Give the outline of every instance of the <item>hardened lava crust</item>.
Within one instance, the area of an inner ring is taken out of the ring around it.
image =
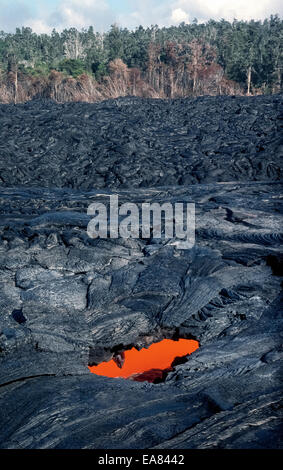
[[[58,104],[39,100],[17,105],[0,105],[0,449],[208,449],[280,448],[280,398],[282,394],[282,252],[282,187],[280,183],[280,158],[282,154],[282,95],[248,97],[205,97],[171,100],[156,100],[127,97],[95,104],[79,103]],[[180,250],[173,239],[89,238],[87,209],[92,202],[109,203],[109,195],[119,195],[119,203],[196,203],[196,242],[194,248]],[[200,347],[183,363],[176,364],[160,384],[91,375],[88,366],[110,359],[117,350],[147,346],[162,339],[179,337],[199,340]]]
[[[282,96],[276,95],[251,97],[203,97],[171,100],[149,99],[129,97],[110,100],[95,104],[79,103],[56,104],[51,101],[33,101],[17,105],[0,105],[0,185],[6,187],[23,185],[28,187],[67,188],[85,190],[101,189],[165,187],[175,185],[187,186],[192,184],[239,181],[278,181],[280,176],[279,159],[282,154],[282,141],[280,137],[280,116],[282,120]]]

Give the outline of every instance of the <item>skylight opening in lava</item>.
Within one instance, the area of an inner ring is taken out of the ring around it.
[[[122,353],[116,355],[115,360],[113,359],[107,362],[104,362],[96,366],[90,366],[89,368],[91,372],[97,375],[105,376],[115,378],[119,377],[126,378],[130,378],[136,374],[140,374],[154,369],[163,371],[162,370],[170,369],[172,362],[177,358],[184,357],[195,351],[199,346],[198,341],[185,339],[173,340],[165,339],[157,343],[153,343],[148,349],[144,348],[139,351],[135,348],[124,351],[124,358]]]

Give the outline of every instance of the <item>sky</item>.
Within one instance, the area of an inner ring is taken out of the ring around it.
[[[239,20],[260,19],[268,18],[272,13],[283,17],[283,2],[278,0],[142,0],[0,0],[0,30],[7,32],[13,32],[16,27],[28,26],[38,33],[50,33],[54,27],[58,32],[65,28],[74,27],[79,29],[86,28],[92,25],[96,31],[102,32],[108,30],[113,23],[117,24],[122,27],[133,29],[140,25],[147,26],[155,25],[164,26],[177,25],[182,22],[189,23],[195,18],[200,22],[204,22],[210,18],[231,20],[235,18]]]

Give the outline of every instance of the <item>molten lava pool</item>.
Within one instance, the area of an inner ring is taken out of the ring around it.
[[[141,374],[147,371],[153,370],[163,370],[170,369],[171,365],[175,358],[180,357],[184,357],[198,349],[199,345],[198,341],[192,340],[180,339],[177,341],[165,339],[160,342],[152,344],[148,349],[142,349],[139,351],[134,348],[124,351],[125,359],[124,363],[120,369],[117,364],[113,359],[108,362],[104,362],[96,366],[89,367],[90,371],[95,374],[104,376],[129,378],[135,374]]]

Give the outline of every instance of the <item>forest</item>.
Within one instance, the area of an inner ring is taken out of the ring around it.
[[[276,15],[262,21],[242,21],[210,20],[206,23],[199,23],[196,19],[190,24],[182,23],[178,26],[161,28],[156,25],[146,28],[141,26],[132,31],[113,24],[108,32],[102,34],[95,31],[93,27],[79,31],[74,28],[66,29],[61,32],[53,30],[51,34],[37,34],[28,27],[17,28],[15,33],[0,32],[0,103],[24,102],[36,97],[53,99],[58,102],[79,101],[94,102],[109,98],[130,95],[155,98],[171,98],[206,95],[251,95],[280,93],[282,89],[282,20]]]

